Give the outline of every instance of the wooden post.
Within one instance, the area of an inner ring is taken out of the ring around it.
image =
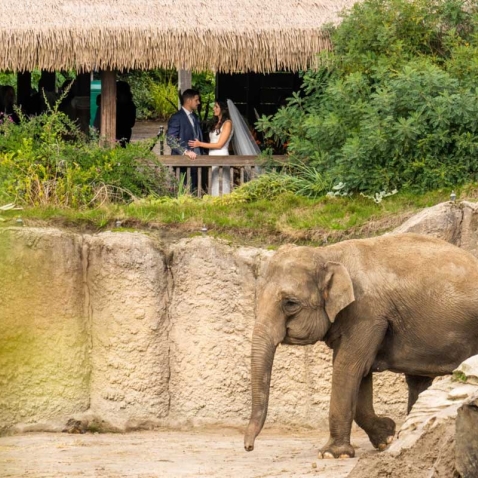
[[[198,186],[197,191],[197,195],[200,199],[202,196],[202,187],[201,189],[202,183],[202,168],[200,167],[197,168]]]
[[[230,179],[229,177],[230,185],[230,192],[232,192],[234,188],[234,167],[230,167]]]
[[[191,171],[191,167],[187,167],[186,170],[186,190],[190,193],[192,190]]]
[[[178,88],[181,94],[187,89],[190,89],[192,84],[192,72],[188,70],[185,70],[182,69],[178,70]],[[178,101],[178,108],[182,107],[181,106],[179,98]]]
[[[76,90],[77,94],[75,98],[76,112],[80,129],[85,133],[89,133],[90,117],[90,97],[91,73],[82,73],[77,75],[76,82]]]
[[[17,103],[20,107],[20,108],[24,109],[28,102],[31,95],[31,72],[17,72],[17,89],[16,93],[17,99]]]
[[[100,134],[102,139],[105,143],[113,145],[116,140],[116,72],[111,70],[103,70],[101,73],[101,119]]]

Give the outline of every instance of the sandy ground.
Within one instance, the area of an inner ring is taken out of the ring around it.
[[[117,434],[91,434],[77,435],[45,433],[31,433],[0,438],[0,476],[24,478],[87,477],[135,477],[140,478],[173,477],[215,477],[219,478],[302,477],[340,478],[348,475],[357,462],[357,458],[338,460],[317,460],[317,448],[327,440],[326,433],[264,431],[256,441],[256,449],[248,454],[243,449],[243,437],[240,431],[232,429],[175,431],[165,430]],[[353,441],[358,456],[373,449],[364,433],[356,430],[353,434]]]

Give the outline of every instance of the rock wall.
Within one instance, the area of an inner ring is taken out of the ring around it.
[[[103,428],[123,430],[156,425],[172,426],[214,424],[246,425],[250,411],[250,343],[254,320],[256,281],[265,259],[273,253],[261,249],[234,247],[209,238],[186,239],[169,246],[157,243],[154,237],[139,233],[104,233],[96,235],[78,235],[51,229],[8,228],[0,230],[0,428],[60,430],[69,417],[97,419]],[[323,344],[304,347],[280,346],[275,358],[267,425],[323,426],[327,424],[331,374],[331,353]],[[422,220],[412,219],[401,229],[424,233],[427,226],[433,234],[477,252],[477,215],[474,204],[451,205],[447,203],[422,214]],[[406,390],[402,376],[387,373],[376,376],[376,410],[403,419],[406,405]]]
[[[84,411],[89,407],[89,391],[91,339],[85,306],[85,293],[83,277],[83,240],[80,236],[52,230],[6,229],[0,231],[0,431],[17,423],[26,422],[36,423]]]
[[[169,282],[164,253],[147,237],[141,234],[106,233],[96,236],[86,236],[84,252],[88,315],[92,351],[90,355],[91,375],[89,387],[90,411],[115,428],[124,429],[139,426],[152,418],[158,419],[168,416],[170,398],[169,391],[169,321],[167,307],[169,296]]]

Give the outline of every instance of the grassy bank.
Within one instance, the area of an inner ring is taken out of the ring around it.
[[[98,232],[108,230],[144,230],[157,231],[165,236],[180,237],[189,237],[200,233],[203,225],[207,226],[208,234],[244,244],[274,246],[287,242],[318,245],[356,237],[365,237],[383,233],[397,226],[419,210],[449,200],[450,190],[439,190],[420,195],[402,192],[384,199],[378,204],[363,196],[309,199],[286,193],[272,200],[258,200],[253,202],[228,204],[221,201],[199,200],[186,196],[173,199],[140,200],[127,205],[113,205],[81,210],[48,207],[28,208],[18,211],[5,211],[0,214],[0,225],[4,227],[18,225],[17,221],[20,216],[25,226],[55,226],[79,231]],[[472,185],[457,191],[458,199],[478,199],[478,186]]]

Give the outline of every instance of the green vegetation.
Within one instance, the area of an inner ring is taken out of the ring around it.
[[[454,381],[463,382],[461,383],[466,383],[468,378],[464,372],[460,371],[455,371],[452,377]]]
[[[157,69],[148,71],[133,71],[120,75],[120,79],[127,81],[130,84],[134,102],[137,108],[137,119],[153,119],[166,120],[177,110],[178,102],[178,76],[176,70]],[[215,86],[215,77],[213,73],[209,72],[199,72],[193,73],[192,80],[192,87],[200,90],[203,106],[201,112],[201,118],[204,119],[212,113],[212,104],[214,100]]]
[[[211,235],[274,247],[283,242],[322,244],[347,238],[379,234],[396,226],[418,209],[448,200],[453,188],[460,200],[478,197],[478,88],[475,84],[478,71],[478,0],[367,0],[354,6],[339,26],[330,28],[335,51],[321,55],[319,70],[305,72],[303,86],[274,117],[262,117],[257,126],[267,138],[286,145],[291,161],[281,173],[273,172],[267,163],[262,166],[267,172],[223,198],[194,199],[164,170],[150,151],[151,142],[139,142],[123,148],[98,145],[98,138],[85,138],[67,118],[56,110],[29,120],[24,117],[18,127],[7,121],[0,125],[0,206],[14,203],[24,210],[0,209],[0,225],[14,225],[20,214],[25,225],[54,224],[89,230],[161,229],[162,233],[181,236],[200,234],[203,224]],[[121,77],[131,84],[140,118],[166,118],[177,108],[176,72],[158,70],[150,72],[129,72]],[[202,118],[207,117],[215,94],[213,73],[193,75],[193,86],[200,89],[203,97]]]
[[[64,114],[54,109],[46,114],[29,119],[22,117],[19,126],[5,120],[0,126],[0,224],[4,226],[19,225],[54,225],[89,231],[110,230],[161,229],[163,234],[177,237],[200,234],[203,224],[208,228],[208,234],[245,243],[277,245],[284,242],[322,244],[347,238],[378,234],[396,226],[417,209],[448,200],[451,190],[446,188],[424,194],[402,191],[390,197],[375,199],[358,195],[351,196],[325,182],[315,167],[295,164],[289,172],[264,174],[228,195],[218,198],[206,197],[200,200],[190,195],[170,177],[151,152],[149,141],[134,143],[125,148],[98,144],[98,138],[85,138]],[[456,190],[462,198],[471,198],[476,194],[473,186]],[[328,190],[330,194],[323,196],[321,190]],[[12,209],[11,203],[24,209]]]
[[[382,233],[400,225],[405,219],[420,209],[448,200],[450,190],[440,190],[423,194],[399,193],[378,203],[363,197],[324,197],[317,199],[306,198],[290,193],[283,193],[273,198],[259,199],[248,202],[236,202],[207,197],[202,201],[187,195],[177,197],[162,197],[139,199],[128,204],[107,204],[94,208],[75,209],[46,206],[27,208],[22,211],[0,211],[0,218],[5,218],[0,226],[15,226],[17,218],[21,216],[25,225],[30,226],[52,225],[93,232],[109,229],[119,231],[141,229],[148,231],[159,231],[160,235],[175,237],[184,237],[200,234],[203,224],[208,228],[208,235],[255,245],[277,245],[287,242],[302,244],[320,244],[334,242],[348,238],[372,236]],[[458,192],[459,198],[477,198],[478,189],[471,188]]]
[[[26,206],[89,207],[94,207],[105,202],[120,202],[151,194],[166,194],[171,186],[165,175],[165,171],[154,154],[150,152],[150,142],[134,143],[126,148],[103,146],[99,143],[97,138],[85,138],[67,116],[57,110],[57,105],[54,109],[37,117],[27,118],[22,116],[19,126],[5,118],[0,125],[0,201],[11,202]]]
[[[421,192],[475,181],[478,176],[478,93],[476,85],[478,66],[478,2],[474,0],[368,0],[357,3],[337,28],[330,28],[335,52],[321,56],[322,68],[305,73],[303,91],[289,100],[276,116],[262,118],[258,125],[267,137],[286,142],[293,161],[302,161],[314,168],[323,178],[322,193],[326,193],[328,184],[345,184],[343,191],[371,194],[406,189]]]
[[[17,86],[17,74],[10,72],[0,72],[0,85],[8,85],[13,86],[16,90]],[[57,88],[61,88],[66,79],[76,78],[76,73],[73,71],[67,71],[65,72],[56,72],[55,80]],[[31,73],[31,85],[37,92],[38,88],[38,83],[41,77],[41,70],[33,70]]]

